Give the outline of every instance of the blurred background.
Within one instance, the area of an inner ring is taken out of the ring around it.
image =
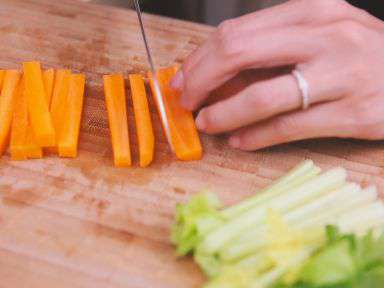
[[[284,2],[286,0],[141,0],[144,11],[155,14],[160,14],[177,18],[214,25],[218,24],[223,20],[273,5]],[[128,0],[87,0],[90,2],[113,5],[124,7],[130,7],[132,1]]]
[[[158,14],[212,25],[216,25],[226,19],[231,18],[254,11],[268,7],[287,1],[288,0],[141,0],[144,11],[154,14]],[[347,0],[352,4],[368,11],[379,18],[384,19],[384,0]],[[119,6],[128,8],[132,7],[132,0],[81,0],[84,1]]]

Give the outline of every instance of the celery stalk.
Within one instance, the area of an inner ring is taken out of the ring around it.
[[[317,216],[327,209],[328,211],[334,207],[340,207],[350,199],[354,199],[360,191],[359,185],[354,184],[346,184],[338,190],[335,190],[329,194],[326,194],[303,206],[291,211],[284,215],[284,220],[289,224],[298,224],[306,220],[310,217]],[[249,241],[254,241],[259,235],[258,229],[255,226],[255,228],[241,236],[236,242],[238,244]],[[259,229],[261,228],[259,225]]]
[[[307,159],[285,175],[270,186],[257,193],[256,195],[247,200],[235,205],[225,209],[221,212],[224,217],[228,219],[235,217],[244,212],[271,199],[280,195],[286,191],[290,188],[296,187],[316,176],[321,173],[321,169],[314,165],[313,161]]]
[[[343,231],[348,231],[356,229],[358,227],[363,227],[364,230],[366,227],[373,228],[372,225],[376,225],[377,219],[379,223],[382,223],[384,219],[384,206],[381,201],[377,201],[373,203],[350,213],[347,213],[339,218],[338,222],[337,220],[338,225],[344,229]]]
[[[321,245],[319,244],[317,245],[309,246],[305,248],[300,251],[297,256],[292,259],[288,265],[284,265],[271,270],[260,277],[256,278],[254,282],[250,284],[251,288],[255,287],[256,288],[268,287],[283,276],[289,271],[291,267],[296,267],[300,265],[305,261],[310,258],[313,254]]]
[[[265,253],[257,253],[249,256],[237,262],[233,263],[232,262],[233,267],[241,268],[242,269],[252,267],[252,269],[255,273],[259,274],[273,267],[273,262],[271,258]]]
[[[361,191],[355,196],[347,198],[342,201],[336,202],[332,205],[328,206],[324,212],[312,217],[307,219],[298,226],[300,227],[306,227],[316,225],[322,225],[337,224],[337,219],[339,219],[340,215],[343,215],[349,211],[359,209],[376,201],[378,196],[376,188],[372,187]]]
[[[384,224],[384,206],[382,202],[376,202],[353,213],[347,213],[344,217],[340,224],[340,228],[346,232],[364,235],[368,231]],[[274,283],[288,272],[290,268],[301,264],[313,254],[321,245],[314,245],[313,247],[309,246],[302,250],[297,256],[293,258],[289,265],[277,267],[259,277],[256,277],[252,284],[248,287],[268,287]]]
[[[335,219],[344,212],[353,209],[361,207],[377,199],[377,190],[368,189],[364,192],[361,191],[359,186],[355,184],[350,183],[337,190],[303,206],[284,215],[283,216],[284,221],[295,229],[305,230],[324,226],[328,224],[335,224]],[[256,227],[240,237],[234,239],[233,244],[226,246],[220,253],[220,257],[225,261],[233,261],[255,252],[267,245],[266,228],[265,224],[259,227]]]
[[[282,213],[298,207],[306,203],[311,200],[329,192],[339,187],[345,182],[346,176],[346,171],[342,168],[336,168],[320,175],[297,187],[275,198],[269,203],[258,208],[252,209],[242,214],[208,234],[199,246],[199,250],[206,254],[213,254],[217,252],[234,238],[256,224],[262,222],[265,218],[266,211],[270,208]]]

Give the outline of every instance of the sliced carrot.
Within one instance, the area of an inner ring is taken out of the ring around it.
[[[11,135],[10,148],[11,156],[12,160],[17,160],[38,159],[42,158],[43,154],[42,148],[37,144],[36,139],[29,120],[29,116],[28,109],[24,78],[23,77],[18,86],[17,94],[15,94],[16,100],[15,106],[18,109],[14,109],[12,126]]]
[[[13,112],[13,117],[11,129],[10,147],[11,159],[14,160],[27,160],[27,155],[26,146],[28,126],[28,107],[26,97],[24,91],[24,79],[22,79],[19,84],[14,95],[15,99],[14,100],[15,108]]]
[[[43,76],[44,86],[45,88],[48,106],[49,107],[50,107],[52,96],[53,91],[55,74],[55,70],[53,69],[48,69],[43,72]]]
[[[1,70],[0,68],[0,90],[1,92],[4,77],[5,73],[5,70]]]
[[[117,74],[113,75],[104,75],[104,85],[106,104],[109,118],[109,122],[113,152],[114,156],[114,162],[116,167],[126,167],[131,166],[132,162],[131,157],[129,136],[128,123],[126,104],[126,96],[124,79],[121,74]]]
[[[64,117],[65,120],[63,124],[62,129],[59,136],[58,143],[58,153],[60,157],[69,157],[73,158],[77,156],[77,151],[79,134],[80,130],[81,120],[83,105],[84,92],[85,84],[85,76],[82,74],[72,74],[70,77],[69,86],[69,90]]]
[[[43,157],[43,150],[38,144],[34,133],[31,124],[30,117],[28,117],[28,129],[26,137],[25,147],[26,155],[28,159],[39,159]],[[24,86],[24,90],[23,92],[25,96],[25,100],[26,98],[26,91]],[[47,90],[46,84],[45,86],[45,90]]]
[[[51,102],[50,111],[54,127],[56,131],[56,138],[57,136],[55,147],[48,149],[52,152],[57,152],[57,146],[58,138],[61,133],[63,124],[65,121],[63,110],[66,106],[69,90],[69,86],[71,74],[71,70],[66,70],[57,70],[55,80],[54,88],[52,97]]]
[[[170,128],[172,146],[177,157],[181,160],[187,161],[198,160],[202,158],[202,148],[198,132],[197,131],[192,113],[182,108],[179,103],[181,92],[171,89],[169,85],[172,78],[177,72],[178,68],[174,67],[163,69],[158,71],[158,79],[163,98],[164,100],[165,108]],[[151,73],[149,73],[150,82],[153,94],[156,94],[153,84]]]
[[[25,80],[25,90],[27,98],[28,109],[32,128],[38,144],[42,147],[50,147],[55,145],[55,131],[47,103],[47,98],[42,75],[40,63],[36,62],[23,62],[23,68]]]
[[[145,87],[144,80],[141,75],[130,75],[129,77],[135,117],[137,135],[139,144],[140,164],[141,167],[146,167],[153,161],[154,153],[154,146],[155,140],[151,117]]]
[[[11,127],[16,94],[21,74],[15,70],[7,70],[4,76],[3,87],[0,96],[0,156],[4,154],[9,141]]]
[[[37,143],[36,138],[31,127],[30,123],[29,123],[27,135],[26,140],[26,155],[28,159],[41,159],[43,156],[43,150]]]

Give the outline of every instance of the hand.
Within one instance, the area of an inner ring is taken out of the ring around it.
[[[199,129],[209,134],[230,133],[229,143],[234,147],[245,150],[254,150],[277,144],[310,138],[331,137],[370,139],[384,139],[384,23],[365,12],[356,8],[341,0],[291,0],[284,4],[235,19],[224,22],[203,46],[190,55],[172,83],[173,88],[183,90],[182,105],[191,110],[195,110],[205,105],[199,113],[196,122]],[[296,67],[309,83],[311,106],[307,111],[299,111],[302,103],[301,94],[295,79],[287,68]],[[233,89],[234,93],[210,101],[212,93],[224,85],[229,87],[234,83],[242,83],[241,89]],[[269,77],[260,78],[260,72],[275,71],[279,69],[280,73],[270,73]],[[239,81],[245,72],[248,76],[247,81]]]

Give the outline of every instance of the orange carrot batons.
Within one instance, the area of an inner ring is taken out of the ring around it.
[[[15,96],[18,90],[18,87],[21,74],[15,70],[6,70],[4,77],[2,90],[0,96],[0,156],[4,154],[9,141],[11,127],[13,115],[15,100]]]
[[[55,145],[55,132],[48,106],[46,93],[44,85],[40,63],[36,62],[23,62],[23,67],[25,82],[25,91],[27,99],[28,109],[32,128],[38,144],[42,147],[50,147]]]
[[[12,125],[10,147],[11,156],[12,160],[17,160],[38,159],[42,158],[43,154],[42,148],[37,144],[35,136],[30,122],[29,117],[24,78],[23,77],[18,86],[18,90],[15,96],[15,107],[13,115],[13,120]],[[45,82],[44,86],[47,91],[47,86]]]
[[[14,106],[16,107],[13,112],[12,126],[11,131],[10,146],[11,160],[27,160],[27,155],[26,146],[28,126],[28,109],[27,102],[24,91],[24,80],[21,80],[14,94]]]
[[[0,69],[0,90],[1,92],[4,77],[5,73],[5,70]]]
[[[50,107],[52,96],[54,85],[55,72],[54,69],[48,69],[43,72],[43,80],[47,98],[48,107]]]
[[[64,123],[67,119],[64,118],[64,110],[66,106],[69,90],[69,86],[71,74],[71,70],[66,70],[57,70],[56,73],[55,82],[51,102],[50,111],[54,127],[56,131],[56,143],[58,140],[58,138],[63,128],[62,128]],[[54,145],[57,146],[57,143]]]
[[[172,143],[176,155],[180,160],[189,161],[202,159],[202,148],[199,136],[192,113],[181,107],[179,103],[181,94],[180,92],[170,88],[170,82],[172,78],[177,72],[177,67],[170,67],[172,68],[163,69],[158,72],[158,79],[164,102],[171,133]],[[152,93],[156,94],[152,79],[151,82]],[[149,74],[151,80],[151,74],[150,75]]]
[[[43,156],[43,150],[37,143],[36,138],[32,129],[30,123],[29,124],[27,133],[26,144],[26,155],[28,159],[41,159]]]
[[[60,157],[69,157],[73,158],[77,156],[79,134],[80,130],[81,120],[83,105],[85,82],[85,76],[82,74],[71,74],[69,84],[69,89],[64,117],[65,120],[59,135],[58,142],[58,153]]]
[[[117,74],[113,75],[104,75],[104,85],[106,104],[109,118],[109,122],[113,152],[114,156],[114,162],[116,167],[124,167],[131,166],[132,162],[130,148],[128,124],[126,104],[126,98],[124,78],[121,74]]]
[[[144,81],[142,75],[130,75],[129,77],[134,111],[138,141],[139,146],[140,162],[140,167],[147,167],[153,160],[154,154],[154,150],[155,138],[152,123]]]

